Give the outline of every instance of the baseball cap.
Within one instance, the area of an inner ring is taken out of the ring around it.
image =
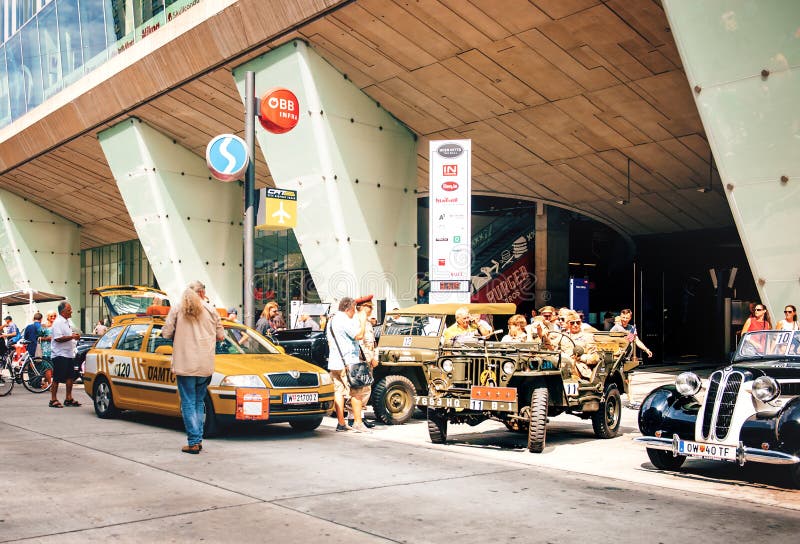
[[[12,316],[9,315],[5,317],[4,320],[7,321],[13,320]]]
[[[228,309],[228,314],[237,314],[238,316],[238,309],[234,307],[232,307]]]

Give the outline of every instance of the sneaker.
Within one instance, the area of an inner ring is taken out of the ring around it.
[[[377,425],[373,422],[365,419],[362,419],[362,422],[365,427],[369,429],[371,429],[375,427]]]
[[[336,432],[342,432],[350,430],[352,430],[352,427],[348,425],[338,424],[337,424],[336,428]]]
[[[364,425],[363,421],[362,423],[352,426],[352,430],[356,432],[363,433],[371,433],[372,431]]]

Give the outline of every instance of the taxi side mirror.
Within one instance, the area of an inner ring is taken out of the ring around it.
[[[157,354],[164,355],[172,355],[173,353],[173,346],[169,345],[160,345],[155,349],[155,353]]]

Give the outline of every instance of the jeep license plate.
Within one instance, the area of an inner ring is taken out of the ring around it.
[[[710,459],[732,461],[736,461],[736,447],[727,445],[710,444],[684,440],[679,440],[678,445],[678,451],[679,455],[683,455]]]
[[[283,404],[310,404],[318,402],[318,392],[312,393],[285,393],[283,396]]]
[[[472,399],[445,397],[437,397],[415,396],[415,404],[418,406],[424,406],[434,408],[442,408],[463,409],[483,411],[517,412],[517,404],[516,400],[512,402],[496,401],[485,401]]]

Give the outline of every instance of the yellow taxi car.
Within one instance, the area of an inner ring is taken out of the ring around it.
[[[216,344],[215,370],[206,395],[204,437],[213,436],[223,426],[237,420],[246,420],[272,423],[287,422],[296,430],[309,431],[317,428],[333,407],[333,387],[329,374],[317,366],[285,354],[268,340],[251,328],[223,319],[224,339]],[[179,417],[181,413],[176,377],[170,370],[172,341],[160,336],[170,306],[165,293],[154,289],[134,286],[111,286],[95,289],[93,293],[101,295],[112,318],[112,323],[108,330],[87,353],[83,378],[87,394],[92,398],[96,415],[101,418],[112,418],[122,410],[133,410]]]

